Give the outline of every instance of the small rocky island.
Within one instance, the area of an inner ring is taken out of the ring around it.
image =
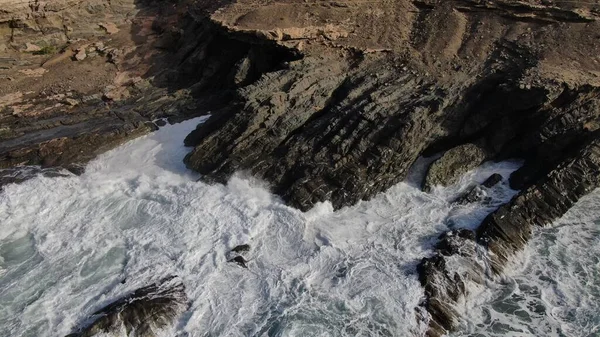
[[[468,295],[466,283],[480,283],[499,274],[512,256],[526,245],[534,227],[548,224],[560,217],[582,197],[600,185],[600,5],[590,1],[430,0],[328,1],[306,0],[86,0],[22,1],[0,0],[0,168],[5,168],[0,183],[15,181],[14,168],[26,165],[72,168],[121,143],[156,129],[165,120],[172,123],[210,113],[211,118],[186,137],[185,144],[193,148],[184,161],[189,168],[201,173],[205,181],[224,184],[235,171],[246,171],[263,180],[289,205],[307,211],[319,202],[330,201],[336,209],[368,199],[405,179],[412,164],[420,157],[439,156],[429,167],[422,189],[455,183],[460,176],[487,161],[522,159],[525,164],[510,177],[510,186],[520,192],[509,202],[488,216],[475,231],[457,230],[441,235],[436,254],[421,261],[416,270],[427,297],[422,304],[428,313],[429,336],[440,336],[456,328],[458,316],[452,305]],[[453,270],[446,260],[450,256],[472,267],[466,271]],[[477,254],[486,251],[485,264]]]

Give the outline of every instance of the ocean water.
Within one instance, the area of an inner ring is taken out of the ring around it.
[[[414,268],[423,257],[430,255],[438,236],[451,227],[475,228],[486,215],[515,194],[504,182],[489,191],[490,201],[461,206],[451,202],[462,192],[497,171],[506,177],[520,165],[516,162],[489,163],[463,177],[455,186],[434,189],[432,193],[422,193],[416,185],[428,160],[420,160],[407,180],[372,199],[334,212],[330,204],[325,202],[304,213],[283,204],[264,184],[241,173],[231,178],[227,185],[210,185],[197,181],[200,176],[186,169],[181,160],[190,149],[183,147],[183,139],[203,118],[168,126],[152,134],[127,143],[89,163],[83,176],[46,177],[41,175],[21,184],[7,185],[0,194],[0,336],[64,337],[96,310],[142,286],[174,274],[185,284],[190,306],[173,327],[162,332],[163,336],[421,336],[427,327],[416,319],[415,310],[424,297]],[[506,331],[515,331],[512,336],[598,336],[599,265],[600,251],[598,235],[600,192],[584,200],[555,225],[537,232],[534,240],[503,279],[499,279],[464,304],[463,330],[456,336],[504,336]],[[229,250],[240,244],[250,244],[248,270],[227,262]]]
[[[503,276],[488,284],[488,288],[478,297],[471,297],[469,301],[463,308],[463,328],[461,332],[453,335],[462,337],[503,336],[523,337],[536,336],[561,337],[600,337],[600,189],[582,199],[560,219],[550,226],[536,229],[532,239],[524,252],[519,254]]]

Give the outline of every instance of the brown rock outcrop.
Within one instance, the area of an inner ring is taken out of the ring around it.
[[[73,163],[85,163],[96,155],[128,140],[155,129],[152,120],[169,117],[175,120],[205,113],[195,109],[196,101],[185,87],[177,85],[178,78],[169,81],[168,74],[172,72],[180,35],[175,27],[180,14],[172,4],[148,1],[126,0],[109,1],[101,0],[17,1],[1,0],[0,5],[0,31],[8,33],[0,35],[0,77],[0,168],[28,165],[67,166]],[[172,41],[170,47],[165,47],[165,40]],[[13,173],[0,171],[0,176]]]

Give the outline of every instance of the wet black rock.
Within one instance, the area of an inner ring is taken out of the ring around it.
[[[455,281],[459,280],[456,275],[449,274],[446,267],[446,262],[443,256],[439,255],[435,255],[429,258],[424,258],[417,267],[417,271],[419,275],[419,281],[424,289],[427,300],[422,305],[429,313],[431,317],[430,324],[431,335],[443,335],[445,331],[452,331],[456,326],[456,318],[458,314],[451,304],[465,292],[464,283]]]
[[[492,199],[487,195],[487,191],[479,185],[476,185],[471,188],[460,196],[453,202],[460,204],[466,204],[478,202],[488,202]]]
[[[186,310],[188,301],[184,285],[174,278],[169,278],[160,282],[138,289],[131,294],[112,303],[94,313],[91,317],[92,323],[67,336],[70,337],[114,336],[145,337],[157,337],[160,331],[174,324],[181,313]]]
[[[481,185],[487,188],[491,188],[493,187],[502,181],[503,179],[502,175],[498,174],[499,173],[494,173],[484,181]]]
[[[241,267],[248,269],[247,268],[247,262],[249,262],[245,260],[244,257],[240,256],[237,256],[227,261],[228,262],[235,263]]]
[[[231,252],[239,254],[244,254],[249,252],[250,250],[250,245],[246,244],[242,244],[235,247],[231,250]]]
[[[75,175],[79,176],[85,173],[85,165],[74,163],[75,164],[68,165],[66,168],[67,170]]]
[[[155,121],[154,120],[154,124],[159,127],[163,127],[163,126],[167,125],[167,121],[164,119],[159,119]]]
[[[466,204],[478,202],[488,202],[492,199],[488,195],[487,189],[494,187],[497,184],[504,178],[499,174],[495,173],[488,178],[480,185],[473,186],[455,200],[454,202],[460,204]]]
[[[436,246],[437,251],[443,255],[448,256],[456,254],[464,254],[462,250],[464,247],[466,249],[465,240],[475,241],[475,232],[467,229],[458,229],[446,232],[440,236],[439,240]]]

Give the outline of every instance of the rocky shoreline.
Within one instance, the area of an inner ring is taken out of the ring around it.
[[[206,181],[225,182],[234,172],[245,171],[263,180],[290,205],[306,211],[319,202],[330,201],[336,209],[370,198],[404,180],[412,164],[421,156],[440,155],[430,167],[423,184],[424,190],[453,183],[463,174],[489,160],[523,159],[525,164],[509,178],[511,186],[520,191],[513,200],[488,216],[476,231],[450,231],[441,237],[435,256],[425,258],[417,267],[427,298],[422,304],[429,314],[429,336],[439,336],[456,328],[460,318],[452,306],[465,296],[468,282],[482,283],[500,273],[507,261],[527,244],[533,227],[547,225],[565,213],[577,200],[600,185],[600,57],[600,6],[577,1],[567,4],[526,1],[452,1],[308,2],[291,1],[175,1],[167,5],[151,1],[129,1],[139,16],[116,27],[130,26],[132,41],[101,60],[116,66],[112,87],[98,86],[98,99],[65,110],[67,102],[40,114],[40,109],[56,105],[56,100],[38,92],[35,105],[22,107],[32,98],[6,91],[0,95],[12,110],[0,112],[0,168],[22,165],[66,166],[88,160],[125,140],[151,131],[157,118],[183,119],[211,112],[212,117],[186,138],[186,145],[195,147],[185,159],[188,167],[201,173]],[[58,56],[71,52],[68,62],[76,62],[82,48],[70,43]],[[457,271],[448,261],[458,259],[472,269]],[[6,20],[0,22],[28,34],[37,34]],[[69,89],[61,99],[82,97]]]

